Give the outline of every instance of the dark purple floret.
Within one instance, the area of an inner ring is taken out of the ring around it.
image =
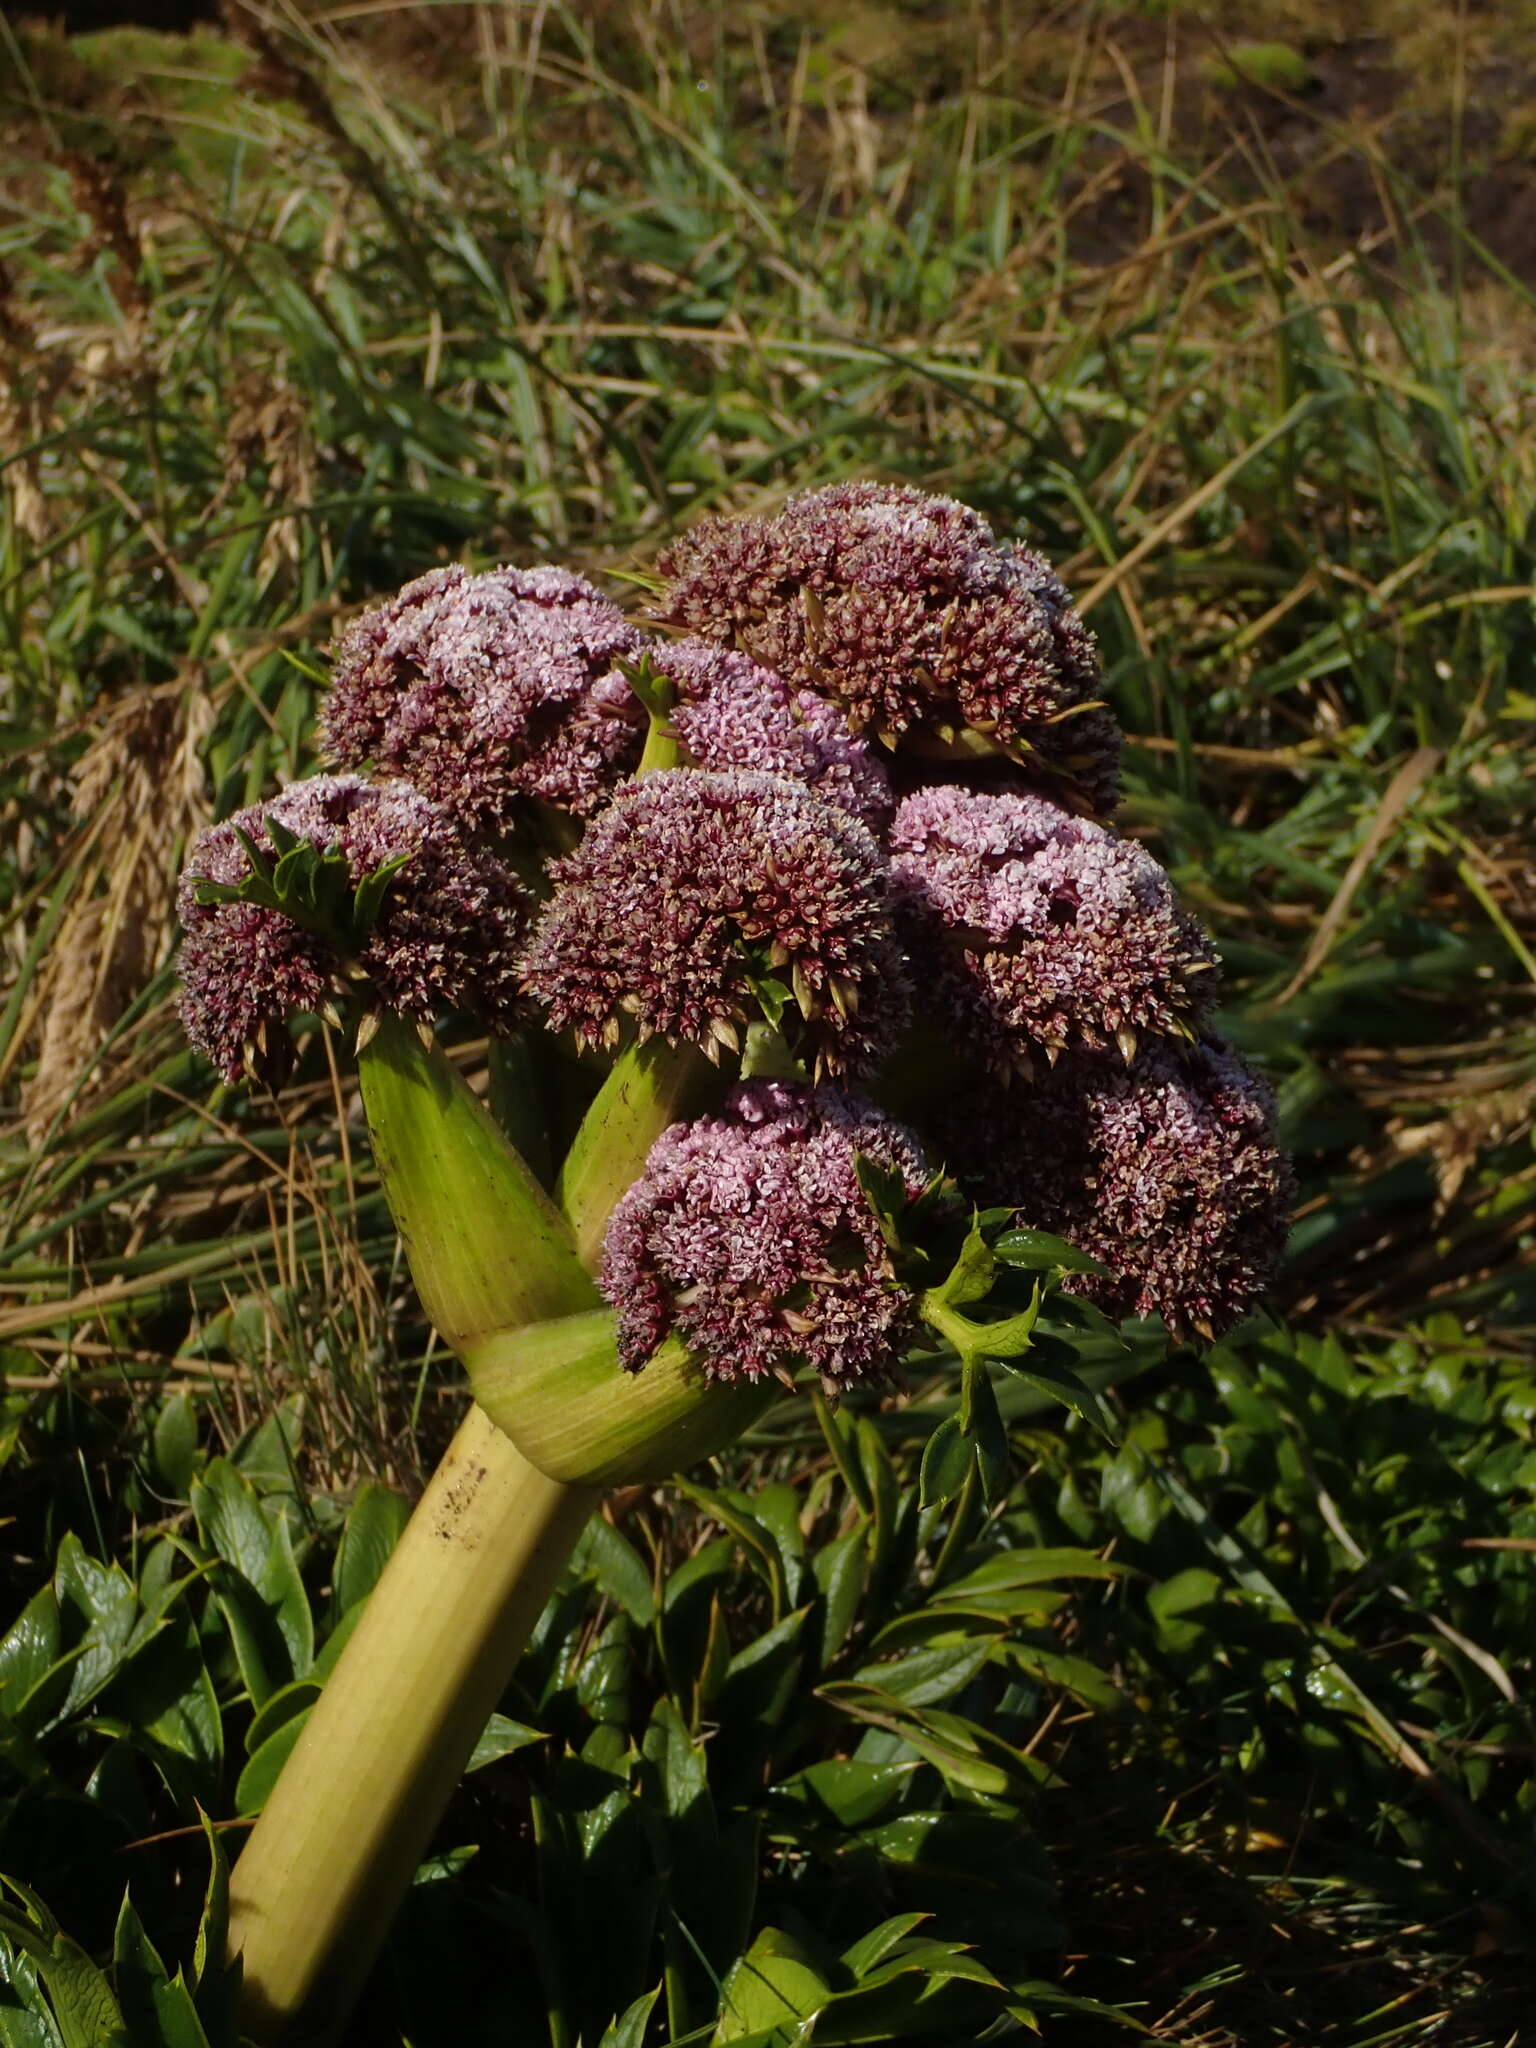
[[[969,1161],[979,1200],[1016,1204],[1021,1223],[1063,1236],[1106,1266],[1112,1278],[1075,1274],[1065,1283],[1116,1319],[1157,1314],[1176,1337],[1213,1339],[1231,1328],[1255,1305],[1283,1250],[1295,1180],[1275,1140],[1273,1096],[1264,1080],[1229,1045],[1209,1040],[1193,1047],[1150,1046],[1128,1067],[1104,1056],[1071,1055],[1029,1088],[1011,1091]]]
[[[591,584],[568,570],[547,566],[526,570],[503,568],[475,576],[456,566],[431,572],[353,623],[337,647],[331,690],[320,717],[320,741],[329,756],[352,768],[371,762],[405,778],[480,830],[504,831],[515,816],[519,799],[534,798],[586,817],[639,761],[645,722],[617,664],[639,656],[643,636]]]
[[[897,485],[841,484],[790,499],[775,519],[707,520],[669,547],[658,564],[670,583],[660,602],[668,620],[750,653],[791,682],[841,702],[855,726],[907,747],[991,748],[1010,756],[1081,808],[1112,809],[1117,785],[1119,734],[1099,699],[1101,674],[1096,645],[1048,564],[1030,551],[997,544],[988,523],[958,502]]]
[[[1030,1068],[1032,1051],[1053,1057],[1069,1047],[1116,1045],[1129,1057],[1144,1034],[1190,1036],[1208,1012],[1217,979],[1215,953],[1194,920],[1178,908],[1167,874],[1144,848],[1093,822],[1073,816],[1040,797],[931,786],[908,796],[900,806],[889,838],[904,935],[919,979],[971,1053],[1000,1075]]]
[[[803,1360],[834,1390],[860,1380],[889,1380],[915,1324],[915,1300],[893,1275],[887,1248],[857,1178],[855,1158],[861,1154],[900,1174],[914,1198],[930,1177],[917,1139],[856,1095],[780,1082],[753,1082],[734,1090],[721,1116],[669,1128],[653,1146],[644,1171],[613,1211],[605,1244],[601,1286],[617,1311],[620,1357],[631,1370],[639,1369],[674,1329],[715,1379],[740,1381],[787,1374]]]
[[[468,844],[445,813],[405,782],[372,785],[355,776],[320,776],[294,785],[200,834],[190,850],[177,897],[183,933],[181,1014],[189,1037],[229,1082],[247,1071],[279,1080],[288,1044],[280,1026],[297,1012],[321,1012],[336,1000],[362,996],[371,1005],[425,1021],[444,1008],[467,1008],[498,1031],[514,1023],[520,1005],[516,955],[529,908],[525,891],[496,860]],[[252,870],[237,827],[275,864],[280,851],[267,830],[269,818],[302,841],[344,853],[354,886],[400,855],[408,856],[389,881],[376,922],[353,958],[343,958],[335,946],[275,911],[243,902],[203,904],[196,899],[198,881],[241,884]]]
[[[550,867],[556,891],[535,930],[524,961],[527,987],[547,1007],[556,1029],[572,1028],[588,1044],[617,1045],[627,1015],[641,1040],[657,1034],[718,1056],[721,1046],[739,1051],[747,1026],[782,997],[782,1028],[792,1049],[821,1072],[866,1070],[886,1054],[904,1018],[907,988],[891,917],[889,869],[866,827],[795,782],[766,774],[671,769],[627,785],[589,828],[577,852]]]
[[[852,732],[845,715],[834,703],[808,690],[793,690],[779,676],[741,653],[703,640],[689,639],[658,648],[651,654],[655,668],[673,683],[678,698],[669,720],[691,761],[706,770],[747,769],[782,776],[801,783],[877,830],[890,821],[892,801],[888,776],[871,749]]]

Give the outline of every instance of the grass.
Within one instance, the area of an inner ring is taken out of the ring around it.
[[[208,1858],[196,1815],[249,1812],[326,1643],[365,1589],[459,1399],[410,1302],[339,1048],[313,1043],[283,1104],[210,1086],[175,1022],[170,895],[189,832],[304,768],[326,639],[356,605],[440,560],[559,557],[626,587],[680,523],[849,473],[901,476],[962,496],[1053,555],[1089,610],[1130,747],[1126,826],[1152,842],[1227,958],[1230,1030],[1275,1076],[1304,1187],[1275,1310],[1205,1358],[1110,1353],[1122,1438],[1019,1405],[1012,1494],[986,1528],[922,1527],[911,1487],[924,1440],[953,1391],[937,1380],[833,1442],[788,1408],[704,1487],[628,1501],[571,1578],[449,1823],[356,2040],[641,2041],[614,2018],[662,1985],[645,2040],[711,2039],[722,1983],[789,1986],[765,2026],[840,1985],[846,2038],[964,2039],[1009,2019],[1066,2043],[1123,2037],[1092,2000],[1187,2048],[1513,2042],[1529,1963],[1533,1273],[1536,931],[1529,840],[1536,399],[1521,338],[1530,295],[1465,228],[1460,188],[1404,169],[1385,142],[1319,127],[1318,153],[1379,193],[1379,226],[1354,248],[1309,237],[1259,124],[1200,154],[1179,143],[1167,78],[1099,18],[1036,70],[983,8],[930,98],[811,27],[617,5],[600,10],[416,9],[355,24],[240,15],[242,43],[13,40],[4,121],[18,170],[0,227],[8,517],[0,560],[4,760],[0,1342],[6,1613],[33,1619],[0,1645],[0,1860],[101,1956],[125,1882],[170,1967],[189,1955]],[[877,1996],[837,1952],[906,1911],[990,1969],[1003,1994],[916,1964]],[[1002,1543],[1062,1553],[1042,1592],[946,1621],[942,1596]],[[0,2027],[34,1996],[22,1947],[9,1950]],[[213,1975],[196,1992],[217,2040]]]

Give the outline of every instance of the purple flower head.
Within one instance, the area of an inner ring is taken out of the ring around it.
[[[832,1088],[756,1081],[733,1090],[721,1116],[669,1128],[653,1146],[643,1173],[616,1206],[607,1231],[601,1285],[617,1311],[620,1357],[634,1371],[674,1329],[717,1380],[752,1380],[808,1362],[829,1388],[891,1376],[916,1317],[913,1296],[895,1280],[879,1227],[858,1182],[855,1161],[862,1154],[901,1174],[913,1197],[930,1176],[915,1136],[861,1099]]]
[[[670,586],[662,602],[669,620],[749,652],[790,681],[840,702],[856,726],[911,745],[954,743],[961,727],[1093,809],[1112,808],[1117,784],[1119,734],[1098,698],[1102,677],[1095,643],[1048,564],[1030,551],[999,545],[982,517],[955,501],[899,486],[855,482],[791,498],[775,519],[707,520],[669,547],[659,565]]]
[[[1215,953],[1194,920],[1177,907],[1167,874],[1141,846],[1035,796],[985,793],[932,785],[902,801],[889,839],[908,947],[947,1022],[983,1062],[1002,1075],[1030,1066],[1030,1052],[1117,1043],[1129,1056],[1142,1034],[1185,1034],[1207,1014],[1217,978]]]
[[[365,990],[377,1005],[424,1021],[444,1007],[466,1007],[498,1030],[515,1020],[518,1007],[516,952],[526,921],[527,894],[496,860],[467,844],[452,819],[404,781],[375,786],[353,776],[321,776],[288,786],[275,797],[204,831],[192,845],[181,880],[177,906],[183,930],[181,1014],[188,1036],[229,1082],[246,1070],[280,1080],[287,1041],[277,1028],[294,1012],[320,1012],[336,999]],[[353,888],[390,862],[406,857],[388,881],[375,919],[349,958],[333,942],[272,909],[245,902],[199,903],[198,882],[240,885],[253,872],[240,830],[276,865],[283,833],[344,856]]]
[[[1110,1277],[1074,1275],[1065,1283],[1116,1319],[1159,1314],[1174,1336],[1214,1338],[1232,1327],[1255,1304],[1283,1249],[1295,1180],[1275,1138],[1273,1096],[1261,1076],[1220,1040],[1191,1047],[1149,1046],[1129,1065],[1089,1054],[1067,1058],[1030,1088],[1011,1092],[973,1162],[985,1200],[1016,1203],[1021,1223],[1063,1236],[1106,1266]]]
[[[822,1071],[863,1070],[884,1057],[903,1021],[907,988],[891,919],[889,870],[866,827],[795,782],[763,773],[670,770],[636,780],[591,824],[578,850],[549,869],[557,889],[534,931],[524,961],[525,982],[560,1029],[571,1027],[587,1043],[617,1044],[627,1014],[639,1036],[694,1043],[716,1058],[721,1046],[739,1050],[745,1026],[782,1001],[781,1025],[792,1048]]]
[[[748,769],[794,779],[877,830],[889,822],[892,801],[888,777],[871,749],[854,735],[841,709],[809,690],[793,690],[776,674],[739,652],[694,638],[659,648],[652,655],[654,666],[674,684],[678,698],[669,719],[688,756],[703,770]]]
[[[330,694],[320,716],[320,743],[331,757],[352,768],[370,761],[408,779],[464,821],[489,830],[504,830],[520,798],[534,798],[586,817],[639,761],[645,721],[616,664],[639,653],[643,636],[591,584],[568,570],[548,566],[525,570],[504,568],[473,576],[459,566],[432,571],[353,623],[338,645]]]

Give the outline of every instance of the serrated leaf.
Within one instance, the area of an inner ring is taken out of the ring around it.
[[[546,1733],[498,1713],[493,1713],[485,1726],[465,1767],[466,1774],[474,1772],[528,1747],[548,1740]]]
[[[23,1902],[25,1916],[0,1908],[0,1935],[29,1956],[46,1990],[63,2048],[133,2048],[119,2007],[105,1975],[78,1944],[62,1930],[38,1898],[13,1878],[0,1878],[0,1882]]]
[[[948,1274],[932,1291],[944,1305],[955,1307],[983,1299],[990,1293],[996,1277],[996,1259],[974,1214],[966,1238]]]
[[[604,2032],[598,2048],[643,2048],[649,2019],[661,1994],[662,1986],[658,1986],[638,1998]]]
[[[55,1665],[60,1655],[62,1639],[59,1605],[52,1585],[38,1589],[0,1643],[0,1709],[10,1714],[32,1692],[41,1678]]]
[[[114,1936],[114,1986],[131,2040],[155,2048],[208,2048],[207,2038],[187,1987],[181,1977],[170,1978],[157,1951],[149,1941],[131,1901],[125,1894]]]

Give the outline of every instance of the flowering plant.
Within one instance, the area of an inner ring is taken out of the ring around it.
[[[1289,1185],[1265,1085],[1211,1028],[1217,959],[1150,853],[1114,830],[1118,742],[1091,637],[1050,568],[952,499],[855,483],[793,497],[776,517],[709,521],[666,551],[648,631],[565,569],[434,571],[360,619],[340,641],[320,738],[335,767],[212,829],[192,849],[181,894],[185,1026],[223,1075],[282,1079],[298,1012],[352,1030],[378,1162],[427,1313],[464,1362],[478,1404],[392,1564],[235,1873],[233,1926],[257,2031],[317,2039],[343,2008],[536,1612],[603,1485],[660,1477],[730,1441],[779,1384],[834,1399],[853,1384],[894,1387],[912,1350],[958,1358],[961,1395],[923,1461],[924,1504],[995,1492],[1008,1453],[989,1374],[996,1364],[1091,1408],[1090,1391],[1035,1346],[1047,1292],[1062,1316],[1159,1316],[1174,1337],[1214,1339],[1253,1304],[1280,1249]],[[434,1022],[468,1012],[508,1046],[555,1034],[581,1053],[592,1099],[564,1157],[541,1177],[508,1135],[541,1122],[528,1092],[499,1125],[440,1053]],[[303,1874],[323,1854],[324,1908]]]

